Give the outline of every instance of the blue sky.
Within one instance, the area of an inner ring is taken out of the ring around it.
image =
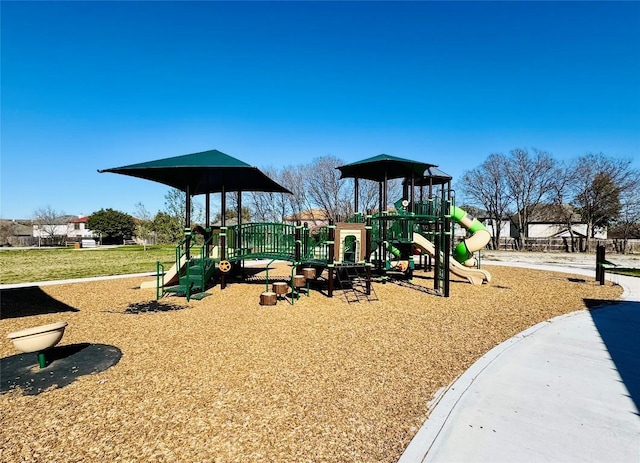
[[[489,153],[536,147],[566,160],[594,151],[621,158],[640,158],[640,3],[585,2],[57,2],[1,2],[1,217],[30,219],[36,209],[46,206],[71,214],[86,214],[109,207],[132,214],[140,201],[153,213],[162,208],[167,187],[147,181],[113,174],[98,174],[101,169],[212,149],[219,150],[259,167],[308,163],[318,156],[334,155],[349,163],[382,153],[433,163],[455,178],[480,164]]]

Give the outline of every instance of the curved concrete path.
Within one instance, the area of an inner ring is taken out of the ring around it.
[[[624,288],[623,301],[590,311],[582,310],[538,324],[494,348],[477,361],[436,399],[430,415],[400,458],[399,463],[432,462],[640,462],[640,278],[607,275]],[[532,264],[499,263],[506,265],[582,274],[593,280],[595,270]]]
[[[67,284],[80,283],[96,281],[110,280],[130,278],[140,277],[155,276],[156,272],[144,272],[146,273],[127,274],[121,275],[103,276],[79,278],[55,280],[9,284],[0,284],[0,290],[9,289],[13,289],[33,287],[48,286]]]

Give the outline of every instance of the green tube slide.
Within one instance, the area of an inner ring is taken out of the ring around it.
[[[468,230],[472,235],[472,237],[464,240],[456,246],[453,252],[453,256],[456,261],[462,263],[468,260],[473,256],[473,252],[482,247],[486,244],[486,242],[481,244],[480,246],[473,242],[473,236],[478,232],[485,231],[488,235],[488,231],[486,228],[481,222],[474,218],[472,218],[462,209],[458,207],[453,207],[451,213],[452,219]]]
[[[399,258],[401,254],[400,250],[391,244],[388,244],[387,249],[388,252],[394,256],[394,257]]]
[[[469,238],[465,239],[456,246],[453,251],[453,256],[456,261],[462,264],[468,261],[473,257],[473,252],[483,248],[490,239],[490,234],[486,227],[478,220],[472,217],[463,209],[456,206],[452,206],[450,212],[451,217],[453,221],[458,223],[463,227],[468,230],[471,235]],[[406,214],[405,207],[402,198],[394,203],[396,209],[400,215]],[[398,250],[389,244],[387,251],[395,256],[398,256],[394,251]]]

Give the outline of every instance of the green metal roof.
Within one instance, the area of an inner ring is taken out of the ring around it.
[[[136,169],[176,167],[251,167],[250,165],[238,159],[216,150],[207,151],[183,155],[121,167],[116,169]],[[111,171],[115,169],[107,169],[106,172]]]
[[[452,180],[452,177],[448,174],[434,167],[431,167],[424,171],[424,177],[414,179],[414,185],[417,186],[442,185],[447,183]],[[406,179],[403,183],[409,184],[410,180]]]
[[[342,166],[337,168],[341,171],[341,178],[359,178],[372,180],[380,182],[386,179],[403,178],[410,178],[413,176],[417,178],[422,178],[424,173],[429,167],[438,167],[433,164],[414,161],[393,156],[386,154],[381,154],[376,156]]]
[[[292,193],[267,176],[257,168],[217,150],[210,150],[201,152],[167,158],[97,171],[115,173],[137,177],[161,183],[195,195],[225,191],[252,191]]]

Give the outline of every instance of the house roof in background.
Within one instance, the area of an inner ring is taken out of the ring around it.
[[[575,211],[572,205],[566,204],[558,205],[560,204],[540,204],[529,217],[529,223],[567,223],[567,214],[571,214],[571,222],[576,223],[581,222],[581,215]]]
[[[31,236],[33,231],[33,226],[15,220],[11,220],[1,219],[0,221],[3,226],[7,226],[11,227],[12,232],[14,236]],[[30,221],[21,221],[28,223]]]
[[[324,221],[328,220],[324,211],[320,209],[310,209],[308,210],[302,211],[298,214],[293,214],[285,218],[286,221],[293,221],[297,220],[306,221]]]

